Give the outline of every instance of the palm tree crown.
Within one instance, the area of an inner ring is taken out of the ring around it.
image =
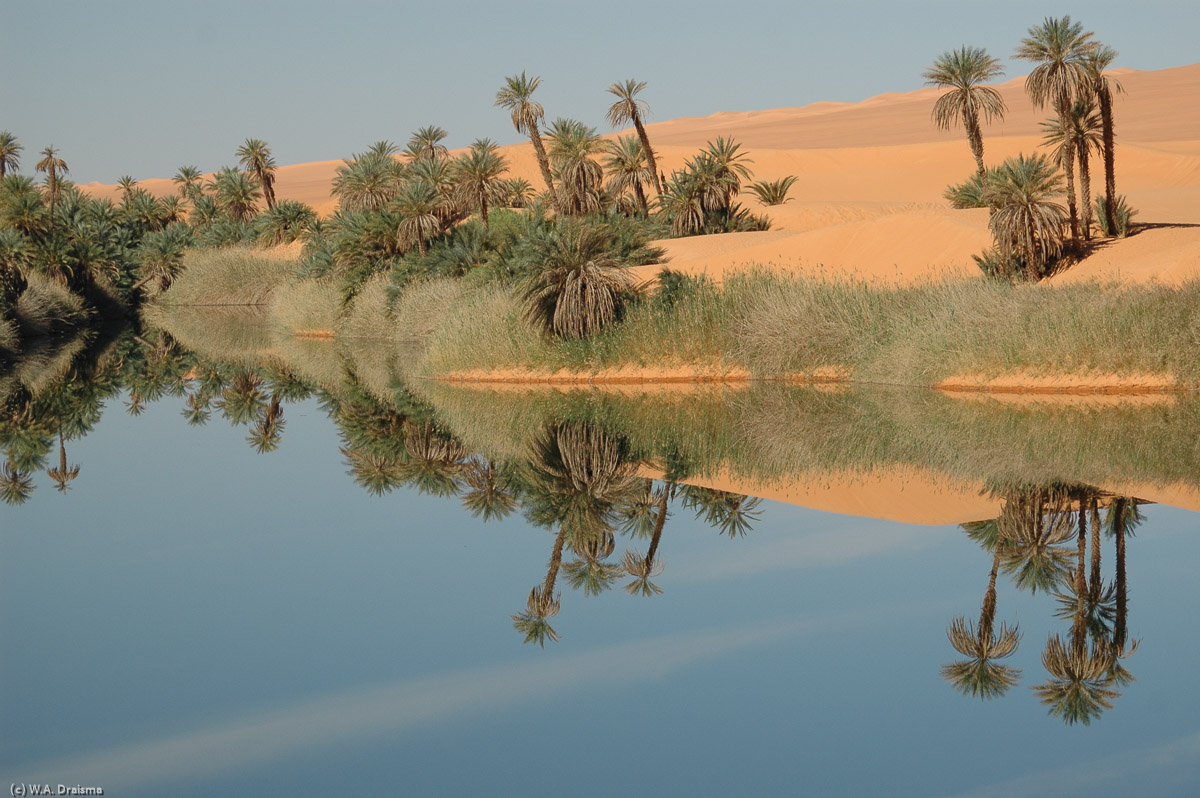
[[[646,88],[647,82],[630,79],[620,83],[613,83],[606,90],[617,98],[607,111],[607,119],[614,128],[630,122],[634,125],[645,154],[657,194],[662,195],[662,188],[655,156],[646,133],[643,122],[650,110],[646,102],[637,98],[638,94]]]
[[[266,142],[256,139],[247,139],[243,145],[237,149],[236,154],[243,169],[254,174],[261,189],[268,208],[273,208],[275,204],[275,194],[273,186],[275,179],[276,163]]]
[[[935,103],[932,113],[933,121],[938,128],[948,130],[956,123],[961,123],[964,127],[981,176],[987,173],[983,164],[983,146],[980,128],[980,116],[988,123],[1003,118],[1006,108],[1003,98],[996,89],[981,84],[1002,77],[1004,73],[999,61],[982,48],[964,47],[946,52],[939,56],[923,76],[928,84],[952,90],[941,95]]]
[[[15,136],[8,131],[0,131],[0,179],[3,179],[9,170],[16,171],[19,167],[19,154],[24,149]]]

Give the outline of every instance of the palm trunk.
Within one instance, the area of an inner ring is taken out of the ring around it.
[[[647,552],[646,561],[648,570],[654,559],[665,524],[667,513],[667,507],[669,491],[665,484],[659,502],[655,525],[650,546]]]
[[[964,121],[969,144],[977,165],[977,172],[982,182],[986,176],[986,170],[983,160],[983,145],[982,136],[977,114],[972,107],[966,110]]]
[[[540,136],[536,123],[530,123],[530,137],[540,169],[553,205],[556,211],[560,211],[559,204],[547,155]]]
[[[273,188],[273,177],[265,172],[259,172],[260,183],[262,184],[264,197],[269,211],[274,208],[275,202],[275,196]]]
[[[1092,495],[1089,506],[1091,518],[1091,544],[1092,548],[1091,557],[1091,572],[1089,589],[1093,602],[1098,602],[1101,594],[1101,554],[1100,521],[1097,498]]]
[[[648,166],[654,176],[654,183],[657,196],[661,196],[663,192],[656,160],[644,127],[640,119],[639,115],[635,112],[633,119],[640,140],[647,159]]]
[[[635,178],[634,181],[635,194],[640,207],[644,213],[648,213],[648,203],[640,181]]]
[[[482,220],[486,230],[490,230],[488,214],[488,204],[486,194],[481,194],[480,199],[480,208]]]
[[[1116,236],[1116,218],[1114,209],[1116,198],[1115,175],[1115,137],[1113,125],[1112,98],[1106,83],[1098,93],[1103,129],[1103,141],[1105,172],[1105,187],[1106,207],[1105,212],[1107,228],[1110,236]]]
[[[1092,219],[1090,185],[1089,158],[1088,147],[1085,141],[1084,146],[1079,148],[1078,153],[1083,216],[1082,220],[1083,236],[1084,240],[1090,240],[1091,236],[1090,230]]]
[[[1074,167],[1074,143],[1069,135],[1065,135],[1063,145],[1063,165],[1066,176],[1070,229],[1072,243],[1079,241],[1079,226],[1077,204],[1075,192]],[[1058,105],[1059,118],[1064,126],[1064,133],[1071,118],[1070,98],[1064,95],[1060,99]]]
[[[548,564],[548,572],[543,585],[542,595],[545,600],[549,600],[552,597],[557,575],[561,562],[563,546],[565,541],[566,530],[564,525],[560,530],[556,537],[550,560]]]

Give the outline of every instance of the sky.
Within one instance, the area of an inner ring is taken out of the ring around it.
[[[0,130],[12,131],[25,147],[20,168],[28,174],[44,146],[55,145],[78,183],[171,176],[184,163],[209,171],[235,162],[235,149],[248,137],[267,140],[280,165],[346,158],[383,138],[403,143],[416,128],[433,123],[447,129],[451,148],[485,136],[506,145],[521,139],[493,99],[505,76],[525,71],[544,80],[537,93],[549,119],[573,116],[607,133],[605,86],[632,77],[646,81],[652,121],[730,111],[799,106],[818,101],[850,101],[922,87],[921,74],[939,53],[966,44],[984,47],[1007,63],[1009,77],[1027,73],[1028,65],[1008,58],[1028,29],[1047,16],[1071,15],[1121,52],[1115,66],[1156,70],[1199,61],[1200,4],[1190,0],[1123,2],[805,2],[718,1],[573,3],[536,1],[447,3],[208,0],[202,3],[71,0],[4,0],[0,36]]]

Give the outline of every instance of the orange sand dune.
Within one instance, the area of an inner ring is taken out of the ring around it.
[[[756,262],[777,268],[905,282],[951,274],[978,274],[971,257],[990,243],[985,212],[951,210],[941,195],[947,184],[963,180],[975,170],[962,130],[938,131],[929,119],[939,89],[921,88],[909,92],[880,95],[857,103],[816,103],[809,106],[675,119],[648,125],[648,133],[667,174],[716,136],[730,136],[741,142],[751,158],[755,179],[799,178],[791,192],[793,202],[763,209],[749,193],[741,199],[753,211],[767,214],[773,222],[770,233],[729,235],[663,242],[674,269],[720,278],[727,270]],[[1155,71],[1114,70],[1127,91],[1115,99],[1118,188],[1140,212],[1137,221],[1152,226],[1130,239],[1108,244],[1060,279],[1184,280],[1200,274],[1200,226],[1200,202],[1200,64]],[[1023,77],[997,86],[1009,106],[1005,120],[984,127],[985,161],[996,164],[1009,155],[1037,150],[1041,133],[1038,124],[1049,112],[1032,108],[1023,91]],[[308,203],[326,216],[337,207],[329,189],[340,160],[280,167],[276,195]],[[542,180],[528,142],[503,147],[512,176],[521,176],[540,188]],[[171,180],[146,180],[140,184],[157,195],[175,190]],[[84,188],[98,196],[118,196],[116,187],[88,183]],[[1102,165],[1094,158],[1093,195],[1103,191]]]

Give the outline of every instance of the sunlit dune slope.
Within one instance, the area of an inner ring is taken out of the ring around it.
[[[772,231],[661,242],[674,269],[721,278],[728,270],[756,262],[777,269],[826,274],[855,274],[865,279],[906,282],[951,274],[978,275],[971,257],[989,244],[986,212],[951,210],[941,195],[947,184],[965,179],[975,167],[962,130],[938,131],[929,120],[938,89],[924,88],[909,92],[882,95],[855,103],[817,103],[809,106],[675,119],[648,125],[648,132],[667,174],[716,136],[734,137],[749,152],[755,179],[772,180],[789,174],[798,176],[787,205],[761,209],[752,195],[743,194],[742,203],[772,218]],[[1126,91],[1115,100],[1118,188],[1140,212],[1136,220],[1149,226],[1129,239],[1107,244],[1059,280],[1087,278],[1179,281],[1200,275],[1200,225],[1200,199],[1200,73],[1200,64],[1158,71],[1115,70]],[[1010,109],[1004,121],[984,127],[985,160],[990,163],[1037,148],[1046,111],[1032,109],[1023,91],[1023,77],[998,86]],[[327,161],[280,167],[277,178],[277,196],[302,201],[329,215],[337,206],[329,187],[341,161]],[[512,176],[521,176],[540,188],[542,180],[528,142],[504,147]],[[171,180],[145,180],[140,184],[157,195],[174,190]],[[115,187],[89,183],[85,188],[97,196],[117,196]],[[1098,163],[1092,181],[1093,194],[1103,191],[1103,175]]]

